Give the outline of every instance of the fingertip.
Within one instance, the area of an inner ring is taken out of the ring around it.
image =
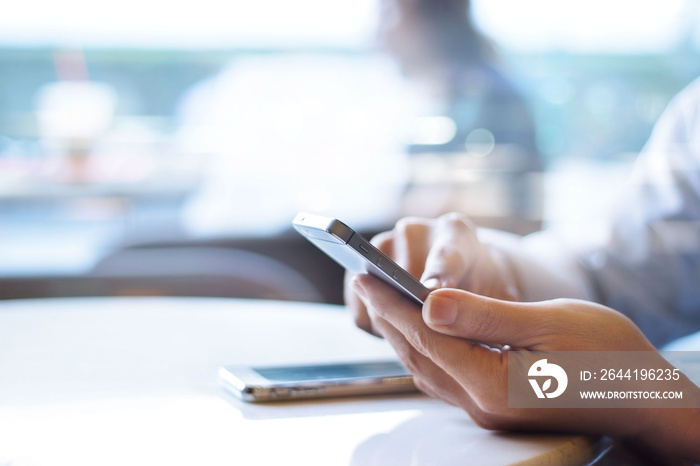
[[[457,286],[458,280],[456,277],[460,276],[460,271],[455,269],[449,268],[442,265],[435,264],[435,259],[427,259],[426,268],[420,278],[421,283],[427,288],[431,290],[435,290],[443,288],[453,288]]]
[[[457,280],[452,278],[452,274],[441,271],[437,272],[431,271],[430,272],[426,271],[422,276],[420,280],[424,286],[432,291],[445,288],[455,288],[457,285]]]
[[[431,291],[443,288],[442,284],[439,278],[435,277],[432,277],[422,280],[422,284]]]

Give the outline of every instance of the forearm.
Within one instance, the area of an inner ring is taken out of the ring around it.
[[[557,298],[570,298],[590,300],[594,300],[594,296],[585,274],[577,263],[573,254],[553,235],[547,232],[542,232],[523,237],[489,229],[480,229],[479,238],[486,244],[503,254],[516,276],[520,293],[520,301],[540,301]]]

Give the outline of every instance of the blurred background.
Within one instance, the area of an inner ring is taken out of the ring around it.
[[[51,296],[142,295],[230,296],[341,302],[341,270],[289,229],[291,219],[300,209],[339,217],[371,237],[405,215],[433,216],[456,209],[473,217],[479,224],[524,234],[546,227],[557,229],[572,240],[595,233],[652,126],[673,95],[700,74],[700,1],[670,0],[661,3],[614,0],[578,2],[499,0],[297,0],[166,2],[162,0],[123,0],[117,3],[28,0],[4,6],[0,21],[0,299]]]

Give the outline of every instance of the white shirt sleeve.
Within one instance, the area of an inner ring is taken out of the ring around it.
[[[633,173],[609,225],[607,238],[601,243],[569,248],[560,244],[554,234],[545,232],[526,237],[516,248],[506,242],[503,247],[518,273],[525,300],[538,300],[559,297],[570,297],[588,299],[601,303],[626,314],[643,330],[652,343],[659,345],[700,329],[700,79],[676,96],[656,125],[650,139],[637,160]]]

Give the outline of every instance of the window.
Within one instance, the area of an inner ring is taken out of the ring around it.
[[[375,0],[339,1],[301,0],[167,2],[160,0],[105,2],[28,0],[5,7],[0,19],[0,274],[84,269],[123,238],[163,237],[173,234],[231,235],[273,233],[286,227],[296,209],[322,210],[368,226],[386,225],[402,214],[404,187],[416,169],[406,151],[407,141],[420,139],[428,149],[457,131],[439,106],[415,97],[424,86],[402,76],[395,62],[375,49],[380,6]],[[672,95],[700,73],[698,3],[693,0],[671,0],[661,3],[609,0],[577,2],[498,0],[473,0],[474,23],[495,44],[499,67],[510,79],[531,112],[536,146],[545,168],[555,172],[575,166],[575,178],[585,186],[588,172],[598,177],[607,166],[611,181],[619,178],[644,143],[652,125]],[[545,220],[565,219],[573,204],[581,211],[590,201],[572,189],[544,204]],[[474,154],[488,155],[499,140],[487,131],[467,131],[459,147]],[[548,177],[547,190],[573,186],[566,178]],[[489,186],[481,198],[502,200],[501,188]],[[413,116],[427,110],[428,117],[417,124]],[[428,166],[425,177],[442,175]],[[513,209],[505,200],[493,208]]]

